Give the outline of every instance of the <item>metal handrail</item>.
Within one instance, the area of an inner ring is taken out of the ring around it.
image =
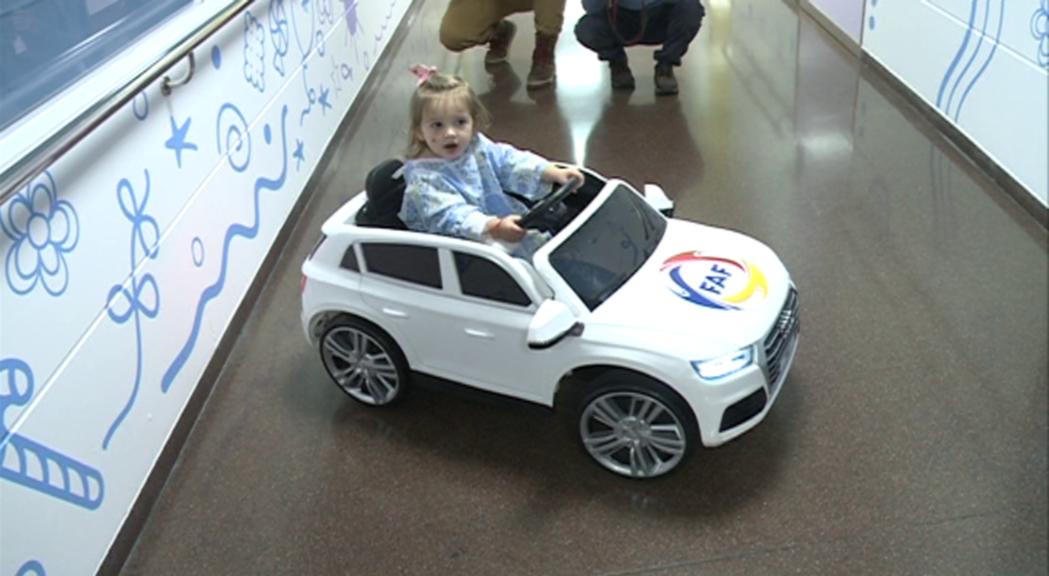
[[[0,179],[0,206],[21,188],[86,137],[90,133],[183,58],[248,7],[255,0],[237,0],[222,11],[195,29],[154,64],[119,88],[111,92],[48,137],[4,171]]]

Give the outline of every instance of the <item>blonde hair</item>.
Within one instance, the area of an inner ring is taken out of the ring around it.
[[[411,98],[409,140],[407,158],[418,158],[429,152],[426,142],[420,135],[424,110],[439,102],[454,101],[465,104],[474,123],[474,135],[480,130],[486,129],[490,124],[491,116],[468,83],[458,76],[435,72],[419,84]]]

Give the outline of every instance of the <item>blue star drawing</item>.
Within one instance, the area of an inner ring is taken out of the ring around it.
[[[296,139],[296,147],[293,153],[293,157],[297,159],[296,168],[298,170],[302,162],[305,160],[304,155],[304,143],[300,140]]]
[[[171,116],[170,120],[172,131],[172,136],[165,143],[165,147],[174,150],[176,154],[177,167],[181,168],[181,153],[183,149],[194,150],[198,150],[196,145],[186,140],[189,127],[191,122],[191,118],[187,118],[184,124],[178,126],[173,116]]]
[[[322,107],[322,114],[325,109],[330,109],[332,107],[329,101],[329,96],[330,90],[326,87],[322,87],[320,96],[318,101]]]

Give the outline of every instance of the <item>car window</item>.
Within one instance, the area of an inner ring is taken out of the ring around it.
[[[344,269],[356,272],[359,271],[359,267],[355,250],[354,245],[350,244],[347,248],[340,262],[340,267]]]
[[[454,256],[462,293],[468,295],[504,303],[526,307],[532,304],[531,300],[512,276],[495,263],[485,258],[469,254],[455,252]]]
[[[437,249],[430,247],[389,243],[362,243],[361,247],[366,268],[368,272],[440,289],[442,285]]]

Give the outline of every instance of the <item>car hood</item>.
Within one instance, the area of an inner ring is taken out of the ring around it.
[[[733,231],[671,219],[656,251],[626,284],[593,311],[588,323],[649,333],[658,332],[683,342],[693,351],[700,347],[711,355],[726,353],[761,339],[771,327],[778,315],[790,285],[790,278],[781,261],[771,249],[755,239]]]

